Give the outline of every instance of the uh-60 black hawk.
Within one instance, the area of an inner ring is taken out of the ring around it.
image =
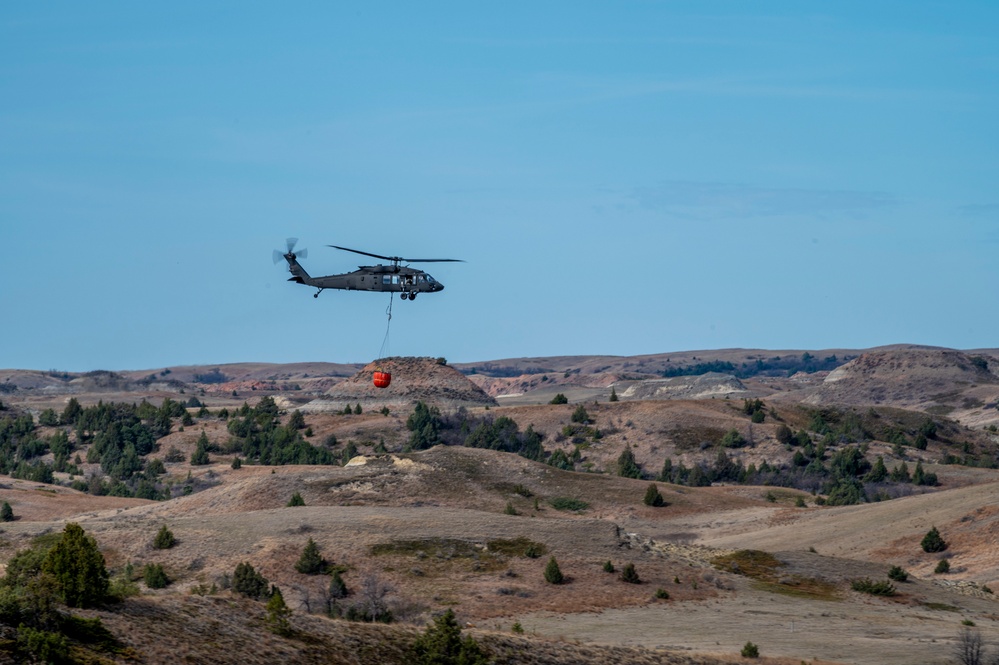
[[[422,262],[464,262],[456,259],[411,259],[400,257],[383,256],[344,247],[329,245],[330,247],[388,261],[389,265],[360,266],[358,270],[348,273],[316,277],[311,277],[299,263],[298,259],[308,257],[306,248],[295,252],[296,238],[287,238],[287,252],[273,251],[273,260],[276,265],[282,258],[286,260],[292,277],[288,280],[317,288],[316,299],[323,290],[330,289],[387,292],[399,292],[403,300],[414,300],[418,293],[434,293],[444,289],[444,285],[425,272],[402,264]]]

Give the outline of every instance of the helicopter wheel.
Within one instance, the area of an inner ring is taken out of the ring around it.
[[[409,295],[409,300],[415,300],[417,293],[415,292],[411,292]]]
[[[401,299],[405,300],[408,299],[409,295],[407,292],[402,292],[400,296],[401,298]]]
[[[319,293],[317,293],[319,292],[315,293],[313,297],[316,298],[318,298]]]

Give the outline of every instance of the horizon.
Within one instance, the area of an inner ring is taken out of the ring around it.
[[[633,358],[652,357],[675,354],[679,355],[708,354],[727,352],[806,353],[850,352],[865,353],[896,348],[911,349],[931,349],[957,351],[964,353],[999,353],[999,347],[959,348],[907,343],[896,343],[863,348],[830,347],[826,348],[780,348],[732,347],[713,349],[697,349],[675,350],[638,354],[562,354],[550,356],[533,355],[463,361],[456,361],[446,358],[448,365],[471,365],[520,360],[543,360],[551,358]],[[157,369],[173,369],[234,366],[235,365],[288,365],[305,364],[366,365],[375,360],[356,361],[297,360],[285,362],[275,362],[252,360],[237,360],[217,363],[211,362],[188,364],[169,364],[145,367],[119,368],[103,367],[75,370],[61,368],[5,367],[1,371],[25,371],[29,372],[83,374],[94,372],[141,372]],[[435,358],[435,356],[403,356],[395,355],[377,359],[381,360],[391,357]]]
[[[558,2],[541,6],[424,5],[248,7],[241,3],[14,5],[0,15],[0,259],[0,366],[83,368],[298,361],[351,363],[378,355],[441,356],[458,363],[484,358],[547,357],[613,349],[622,355],[651,355],[663,348],[869,348],[907,341],[953,349],[996,346],[999,310],[987,304],[999,288],[995,257],[999,241],[999,92],[999,4],[916,2],[748,5],[731,0],[620,5]],[[446,290],[395,303],[386,350],[386,295],[326,291],[316,299],[270,259],[290,236],[311,252],[301,265],[313,276],[347,272],[365,261],[323,245],[340,245],[378,254],[463,259],[429,269]]]

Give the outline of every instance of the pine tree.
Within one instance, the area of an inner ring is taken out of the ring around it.
[[[195,449],[191,456],[190,461],[191,465],[206,465],[210,463],[209,456],[207,450],[209,443],[207,436],[204,430],[202,430],[201,434],[198,440],[197,440]]]
[[[144,567],[143,574],[144,582],[149,589],[158,589],[165,588],[170,582],[161,564],[148,564]]]
[[[619,398],[614,387],[612,385],[612,388],[609,399],[610,402],[615,402],[619,401]]]
[[[252,565],[247,562],[242,562],[236,566],[232,579],[232,590],[245,596],[257,599],[261,598],[267,594],[268,586],[268,580],[255,570]]]
[[[544,571],[544,577],[546,581],[552,584],[561,584],[565,582],[564,577],[554,556],[552,556],[549,561]]]
[[[941,536],[937,529],[934,525],[929,532],[924,537],[921,542],[921,547],[925,553],[936,553],[945,551],[949,546]]]
[[[296,491],[286,505],[288,507],[293,507],[304,506],[306,505],[300,493]]]
[[[323,558],[315,541],[310,537],[299,559],[295,565],[295,569],[300,573],[311,575],[323,573],[327,567],[327,563]]]
[[[329,595],[331,599],[340,599],[345,597],[349,594],[349,590],[342,578],[339,571],[335,570],[332,575],[328,589]]]
[[[270,631],[281,636],[289,636],[292,632],[288,617],[291,615],[291,610],[287,606],[279,589],[276,586],[272,588],[270,598],[266,606],[267,616],[265,621]]]
[[[167,526],[163,525],[155,537],[153,543],[154,548],[159,549],[168,549],[172,547],[176,544],[176,540],[174,536]]]
[[[463,638],[453,610],[448,608],[445,613],[434,619],[434,623],[417,639],[412,648],[412,662],[416,665],[486,665],[491,661],[472,637]]]
[[[651,483],[648,487],[644,499],[645,505],[655,507],[661,507],[665,505],[665,502],[655,483]]]
[[[618,474],[623,477],[638,479],[641,475],[641,470],[636,461],[630,445],[626,444],[625,448],[620,455],[617,461],[618,470]]]
[[[9,503],[5,501],[0,508],[0,521],[6,522],[13,521],[15,518],[12,508]]]
[[[633,563],[628,563],[623,567],[621,574],[621,580],[628,583],[636,584],[640,584],[641,582]]]
[[[60,539],[47,555],[42,565],[43,572],[50,574],[55,579],[64,603],[70,607],[88,607],[96,605],[104,601],[107,595],[109,586],[109,575],[102,555],[97,546],[95,539],[87,534],[79,524],[69,523],[65,527]]]

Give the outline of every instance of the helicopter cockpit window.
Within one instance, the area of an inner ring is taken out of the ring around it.
[[[426,281],[432,284],[433,283],[435,282],[434,278],[430,275],[428,274],[424,277],[426,277]]]

